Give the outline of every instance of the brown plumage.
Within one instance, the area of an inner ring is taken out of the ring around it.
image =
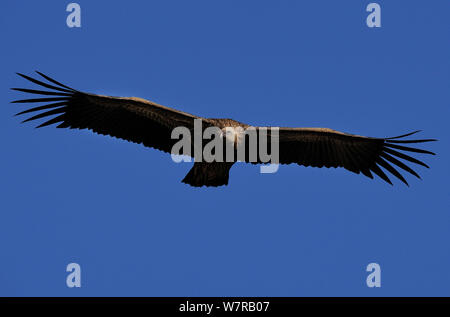
[[[22,74],[17,74],[34,83],[51,90],[37,90],[17,88],[12,89],[28,93],[42,95],[46,97],[12,101],[15,103],[32,103],[43,102],[47,104],[22,111],[16,115],[41,111],[23,122],[54,116],[49,120],[42,123],[38,127],[56,124],[58,128],[68,128],[89,129],[97,133],[112,136],[170,153],[173,145],[178,141],[171,138],[171,133],[174,128],[182,126],[194,131],[194,119],[202,119],[203,129],[216,126],[221,129],[228,127],[249,127],[249,125],[230,119],[209,119],[196,116],[135,97],[128,98],[105,96],[81,92],[64,85],[41,73],[36,72],[49,82],[44,82]],[[419,131],[392,138],[373,138],[344,133],[324,128],[279,128],[279,164],[295,164],[316,167],[342,167],[357,174],[361,173],[373,179],[372,172],[388,183],[393,184],[381,167],[408,185],[404,177],[394,167],[399,168],[419,178],[416,172],[399,159],[427,167],[428,165],[403,152],[409,152],[435,155],[432,152],[407,146],[403,144],[435,141],[434,139],[406,140],[401,139]],[[229,171],[234,162],[197,162],[182,181],[193,186],[219,186],[228,184]]]

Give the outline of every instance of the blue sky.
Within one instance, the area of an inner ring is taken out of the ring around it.
[[[67,28],[65,7],[70,1],[1,1],[0,8],[1,60],[2,64],[0,122],[1,155],[0,208],[0,296],[423,296],[449,296],[450,239],[448,118],[450,114],[449,1],[380,1],[382,27],[375,29],[365,26],[367,1],[192,1],[80,1],[82,28]],[[357,134],[387,138],[421,128],[423,137],[440,139],[426,148],[439,154],[434,157],[420,156],[432,169],[416,168],[423,180],[408,177],[410,188],[395,180],[394,186],[342,170],[282,166],[276,174],[259,174],[259,167],[239,164],[231,170],[229,187],[194,189],[180,182],[192,163],[175,164],[166,153],[84,131],[62,130],[51,127],[37,130],[12,115],[25,108],[8,102],[23,96],[9,87],[32,87],[14,72],[30,74],[37,69],[79,90],[117,96],[137,96],[205,117],[228,117],[254,125],[326,127]],[[72,262],[81,264],[82,288],[66,287],[66,265]],[[365,267],[372,262],[381,264],[381,288],[367,288]]]

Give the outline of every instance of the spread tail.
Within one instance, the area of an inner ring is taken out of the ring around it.
[[[215,187],[229,184],[228,183],[229,175],[229,171],[232,166],[235,162],[195,162],[193,166],[189,172],[182,181],[182,182],[190,185],[195,187],[208,186],[213,186]]]

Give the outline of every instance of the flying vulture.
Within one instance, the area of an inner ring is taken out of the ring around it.
[[[22,122],[44,118],[48,119],[37,127],[42,127],[54,124],[59,128],[89,129],[96,133],[119,138],[170,153],[173,146],[178,140],[172,138],[172,130],[177,127],[184,127],[193,132],[195,120],[201,120],[203,127],[216,127],[220,129],[240,127],[247,128],[251,126],[231,119],[213,119],[200,117],[154,103],[144,99],[133,97],[113,97],[82,92],[71,88],[37,71],[43,79],[39,80],[22,74],[18,75],[48,90],[40,90],[17,88],[11,89],[31,94],[44,95],[44,97],[16,100],[11,103],[46,103],[18,113],[17,115],[40,112]],[[396,137],[384,138],[365,137],[341,132],[326,128],[279,128],[278,133],[279,164],[296,164],[305,166],[334,168],[342,167],[352,172],[373,178],[372,172],[391,185],[391,181],[381,167],[407,185],[409,184],[396,168],[400,169],[420,178],[418,174],[410,167],[404,161],[428,167],[426,164],[406,153],[435,154],[429,151],[404,145],[410,143],[420,143],[434,141],[436,139],[423,139],[405,140],[404,138],[420,131],[416,131]],[[236,161],[195,161],[192,168],[182,181],[192,186],[219,186],[228,184],[229,170]],[[255,163],[265,163],[258,158]],[[244,161],[249,161],[247,156]]]

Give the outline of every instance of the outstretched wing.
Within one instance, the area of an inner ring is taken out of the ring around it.
[[[22,74],[18,75],[40,86],[50,89],[50,91],[16,88],[11,89],[31,94],[44,95],[45,97],[12,101],[15,103],[46,103],[43,105],[31,108],[16,114],[21,115],[36,112],[40,112],[22,122],[25,122],[43,118],[48,119],[37,127],[42,127],[53,124],[58,124],[57,128],[68,128],[89,129],[100,134],[112,136],[167,152],[170,152],[173,145],[177,140],[171,140],[171,132],[176,127],[185,127],[192,131],[194,127],[194,119],[204,119],[196,116],[160,105],[150,101],[134,97],[128,98],[104,96],[81,92],[64,85],[41,73],[36,72],[49,82],[44,82]]]
[[[281,164],[287,164],[296,163],[303,166],[322,167],[342,167],[357,174],[361,173],[369,178],[373,178],[372,172],[387,182],[392,185],[389,178],[380,167],[384,169],[408,185],[405,179],[396,168],[399,168],[419,178],[421,177],[411,168],[399,159],[411,162],[428,168],[427,164],[403,152],[430,154],[435,154],[426,150],[406,146],[402,144],[437,141],[433,139],[400,140],[419,131],[391,138],[374,138],[348,134],[324,128],[279,128],[279,160]]]

